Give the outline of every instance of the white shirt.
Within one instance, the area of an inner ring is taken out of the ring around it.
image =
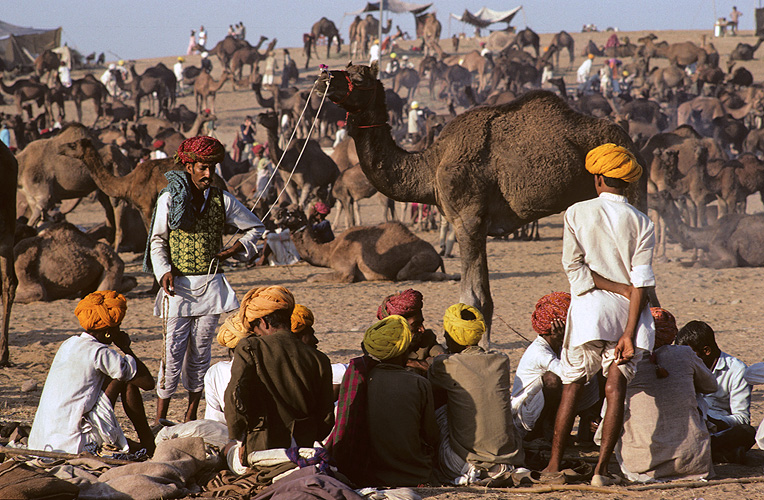
[[[92,410],[103,390],[102,386],[107,377],[124,381],[133,379],[138,371],[135,359],[130,355],[123,356],[97,340],[92,335],[83,332],[81,335],[69,338],[62,343],[54,358],[42,393],[28,441],[30,449],[75,453],[81,452],[84,445],[81,425],[82,417]]]
[[[344,127],[337,130],[334,143],[333,142],[333,147],[336,148],[347,136],[347,129]]]
[[[60,65],[58,71],[59,79],[64,87],[68,88],[72,86],[72,81],[70,71],[68,67],[64,65]]]
[[[654,225],[647,216],[629,204],[625,196],[603,192],[599,197],[574,204],[566,211],[564,222],[562,263],[571,286],[571,304],[566,325],[566,341],[571,348],[593,340],[617,341],[622,334],[628,318],[629,300],[620,295],[595,288],[592,271],[614,282],[632,285],[639,288],[655,286],[655,279],[652,267],[654,243]],[[636,333],[635,346],[652,351],[654,337],[654,323],[649,308],[642,311]]]
[[[588,58],[580,65],[577,71],[577,83],[584,83],[588,80],[589,76],[592,66],[592,59]]]
[[[175,297],[169,296],[168,317],[183,317],[212,315],[232,311],[239,307],[239,303],[232,288],[222,273],[210,275],[174,276]],[[226,224],[235,226],[244,232],[239,240],[244,246],[244,251],[233,255],[238,260],[247,261],[257,254],[256,243],[263,233],[264,225],[255,215],[229,193],[223,191]],[[164,274],[171,271],[168,218],[171,195],[166,191],[158,198],[150,242],[150,256],[155,276],[158,282]],[[164,290],[160,287],[155,303],[154,315],[163,316],[163,300],[165,296]],[[205,193],[205,204],[210,192],[209,188]],[[214,264],[210,272],[215,270]]]
[[[113,79],[112,70],[108,69],[101,75],[100,80],[104,85],[108,85],[109,82]]]
[[[375,45],[372,45],[369,51],[370,57],[370,64],[374,62],[374,61],[378,61],[380,57],[380,46],[377,44],[373,44]]]
[[[150,159],[166,159],[168,156],[164,151],[160,150],[155,150],[150,153]]]
[[[724,422],[730,426],[750,424],[750,407],[752,387],[747,380],[749,374],[744,362],[722,351],[712,371],[718,385],[717,391],[711,394],[704,394],[703,397],[708,405],[708,416]],[[750,379],[756,379],[752,375]]]
[[[231,374],[232,360],[217,362],[209,368],[204,378],[204,386],[206,405],[204,418],[208,420],[213,420],[226,424],[224,410],[225,404],[224,395],[231,378]]]
[[[183,78],[183,64],[179,61],[175,63],[173,67],[173,71],[178,82],[181,82]]]

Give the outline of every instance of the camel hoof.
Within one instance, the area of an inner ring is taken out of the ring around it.
[[[17,366],[13,363],[9,361],[11,360],[8,360],[4,361],[0,361],[0,368],[11,368]]]

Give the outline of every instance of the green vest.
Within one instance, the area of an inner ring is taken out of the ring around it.
[[[201,214],[197,214],[197,218],[192,228],[188,231],[181,229],[170,230],[169,241],[171,263],[174,275],[203,275],[210,272],[210,263],[215,255],[222,249],[222,237],[225,220],[225,210],[222,190],[212,187],[205,207]]]

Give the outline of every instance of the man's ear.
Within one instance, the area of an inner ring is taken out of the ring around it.
[[[710,356],[712,353],[710,346],[704,346],[702,349],[703,354],[706,356]]]
[[[372,77],[376,79],[378,78],[379,70],[379,64],[378,60],[376,60],[371,63],[370,68]]]

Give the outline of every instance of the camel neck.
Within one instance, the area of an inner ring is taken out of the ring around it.
[[[327,243],[321,243],[317,242],[311,233],[310,223],[304,230],[296,232],[291,232],[292,239],[299,252],[300,257],[305,261],[314,266],[323,267],[330,267],[330,257],[335,240]]]

